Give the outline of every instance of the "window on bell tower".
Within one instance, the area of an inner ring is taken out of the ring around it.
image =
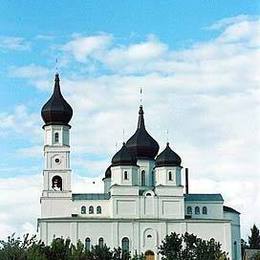
[[[141,175],[141,186],[145,186],[145,172],[146,171],[142,170]]]
[[[52,180],[52,189],[55,191],[62,191],[62,178],[59,176],[57,175],[53,177]]]
[[[59,143],[59,133],[57,131],[54,136],[54,141],[55,143]]]

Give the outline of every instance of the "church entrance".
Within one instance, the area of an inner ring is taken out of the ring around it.
[[[145,260],[155,260],[155,256],[153,251],[149,250],[145,252]]]

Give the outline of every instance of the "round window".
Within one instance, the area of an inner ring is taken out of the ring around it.
[[[56,158],[55,161],[56,163],[60,163],[60,159],[58,158]]]

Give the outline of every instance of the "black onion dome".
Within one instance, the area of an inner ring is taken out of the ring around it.
[[[128,148],[133,155],[138,159],[154,159],[157,154],[159,150],[159,146],[157,142],[152,138],[146,130],[145,128],[143,107],[141,106],[140,105],[138,123],[136,132],[134,134],[126,143],[127,148]]]
[[[156,159],[155,164],[156,167],[169,166],[180,166],[181,164],[181,160],[180,156],[176,153],[170,148],[169,143],[167,143],[166,148],[158,155]]]
[[[66,101],[62,95],[61,93],[59,81],[59,74],[55,74],[55,82],[54,89],[53,93],[51,97],[43,107],[41,111],[41,115],[43,120],[45,123],[45,125],[57,124],[58,125],[68,125],[68,124],[72,117],[73,113],[73,111],[71,107]]]
[[[105,174],[105,178],[111,178],[111,165],[106,169]]]
[[[132,166],[136,166],[137,159],[136,161],[136,159],[127,148],[125,143],[123,143],[123,145],[121,149],[113,156],[112,161],[112,166],[118,166],[125,165]]]

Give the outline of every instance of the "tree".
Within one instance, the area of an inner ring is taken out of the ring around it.
[[[221,250],[221,244],[213,239],[213,238],[208,241],[200,238],[192,234],[185,233],[184,235],[180,235],[172,232],[169,236],[168,234],[163,242],[162,240],[162,244],[159,248],[159,252],[162,256],[162,260],[197,260],[195,259],[206,260],[210,259],[213,260],[228,260],[227,253]]]
[[[23,241],[20,237],[16,238],[15,239],[15,234],[10,235],[12,236],[8,236],[7,241],[1,240],[0,243],[0,259],[3,260],[8,260],[12,259],[19,260],[26,260],[27,255],[27,251],[33,244],[37,243],[36,236],[31,236],[33,237],[29,238],[29,234],[27,234],[23,236]]]
[[[137,254],[137,251],[135,251],[135,253],[132,259],[133,260],[145,260],[145,255],[143,253],[140,255]]]
[[[159,253],[163,256],[162,259],[165,260],[170,259],[168,260],[173,260],[173,259],[177,260],[181,260],[182,254],[181,256],[182,250],[182,241],[183,243],[182,237],[174,232],[169,235],[168,234],[163,242],[162,240],[162,244],[159,248]]]
[[[252,249],[260,249],[260,238],[259,229],[257,228],[255,224],[254,224],[252,228],[251,229],[251,236],[248,237],[249,248]]]

